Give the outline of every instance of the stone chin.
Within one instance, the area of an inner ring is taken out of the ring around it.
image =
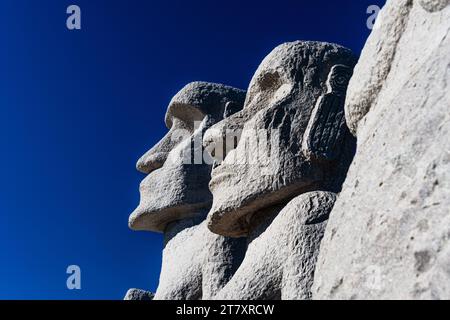
[[[251,231],[254,219],[263,219],[266,211],[270,212],[273,207],[285,204],[299,194],[315,190],[322,180],[322,173],[318,170],[312,170],[308,168],[308,163],[304,163],[298,167],[284,168],[284,171],[290,171],[293,175],[287,175],[286,180],[280,180],[278,174],[270,174],[259,177],[258,184],[250,177],[254,176],[251,172],[244,174],[245,169],[237,167],[234,171],[227,171],[226,165],[222,165],[215,170],[213,170],[212,177],[209,187],[213,195],[213,203],[207,218],[208,228],[214,233],[221,235],[235,238],[248,236]],[[295,169],[295,168],[304,167],[304,171]],[[261,170],[261,168],[253,167],[253,170]],[[293,174],[294,170],[297,174]]]
[[[140,186],[141,201],[139,205],[129,218],[129,227],[134,230],[160,232],[164,232],[167,225],[172,222],[183,219],[192,218],[202,215],[210,208],[212,200],[212,196],[207,186],[209,180],[198,177],[209,177],[209,167],[201,165],[174,165],[172,166],[167,164],[160,169],[154,171],[143,180]]]
[[[205,217],[205,211],[211,206],[211,202],[204,202],[206,203],[184,204],[176,205],[163,208],[147,208],[139,206],[129,217],[129,228],[136,231],[149,231],[162,233],[165,231],[168,224],[177,220],[201,217]]]

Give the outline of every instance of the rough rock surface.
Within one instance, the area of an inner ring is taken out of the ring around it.
[[[450,7],[447,0],[390,0],[379,15],[381,24],[371,33],[349,86],[346,105],[347,121],[358,140],[357,152],[340,195],[332,212],[322,245],[314,282],[313,295],[314,299],[450,299],[450,87]]]
[[[154,294],[150,292],[139,289],[134,289],[134,288],[128,290],[124,298],[124,300],[153,300],[154,296]]]
[[[226,285],[214,298],[229,300],[263,300],[276,299],[291,300],[310,299],[316,260],[319,250],[320,242],[324,233],[328,216],[332,208],[336,198],[333,193],[319,191],[304,194],[295,198],[280,212],[276,212],[274,219],[269,221],[269,226],[258,235],[250,242],[245,258],[238,270]]]

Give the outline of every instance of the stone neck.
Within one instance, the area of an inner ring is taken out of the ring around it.
[[[279,213],[286,205],[286,203],[282,203],[284,204],[274,206],[257,211],[250,217],[249,222],[249,230],[247,238],[247,243],[248,245],[254,240],[260,236],[270,225]]]
[[[164,246],[177,235],[184,230],[198,225],[205,220],[208,211],[204,212],[200,211],[193,216],[195,217],[187,218],[171,222],[167,225],[163,233],[164,239]]]

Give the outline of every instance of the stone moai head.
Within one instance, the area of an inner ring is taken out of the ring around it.
[[[210,208],[212,196],[208,188],[208,183],[210,179],[211,162],[204,158],[202,143],[203,132],[212,125],[230,115],[242,109],[245,97],[245,91],[219,84],[200,82],[195,82],[189,84],[174,96],[170,103],[166,114],[165,121],[169,131],[164,138],[140,158],[136,168],[147,175],[140,185],[141,200],[139,205],[129,218],[129,227],[134,230],[141,230],[163,232],[169,223],[186,218],[196,218]]]
[[[338,191],[342,176],[353,156],[354,141],[345,124],[344,107],[346,88],[357,60],[351,51],[338,45],[327,43],[298,41],[278,46],[264,59],[251,80],[243,110],[215,125],[205,133],[204,146],[220,164],[213,168],[210,189],[213,194],[213,205],[208,217],[208,226],[212,232],[233,237],[247,236],[254,224],[265,209],[285,203],[294,197],[305,192],[316,190]],[[222,163],[220,157],[225,157]]]

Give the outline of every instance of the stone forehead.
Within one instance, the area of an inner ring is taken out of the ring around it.
[[[201,117],[208,115],[215,119],[220,120],[223,116],[224,109],[227,102],[232,102],[238,105],[243,105],[245,98],[246,92],[243,90],[221,84],[204,82],[192,82],[187,85],[176,94],[172,99],[170,103],[166,114],[165,121],[168,127],[171,127],[173,116],[180,117],[186,116],[186,118],[191,119],[194,113]]]
[[[269,70],[276,71],[283,76],[294,81],[302,81],[312,72],[318,72],[325,75],[325,79],[333,65],[340,64],[352,67],[356,64],[357,59],[352,52],[348,49],[339,45],[331,43],[310,41],[295,41],[280,45],[273,50],[261,63],[257,70],[250,86],[251,87],[255,80]]]

